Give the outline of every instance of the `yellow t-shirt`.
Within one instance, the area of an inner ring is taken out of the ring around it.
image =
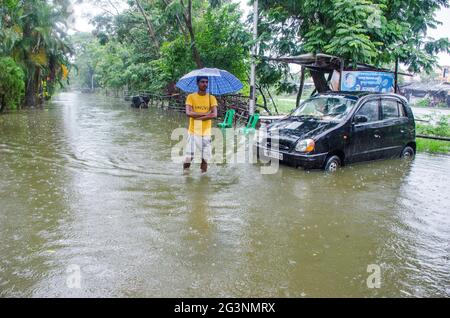
[[[216,99],[213,95],[206,94],[202,96],[197,93],[192,93],[194,94],[189,94],[186,100],[186,105],[192,106],[193,111],[199,113],[207,113],[212,110],[213,107],[217,107],[218,104]],[[211,130],[212,120],[196,120],[190,116],[189,121],[189,133],[191,134],[204,136],[207,135],[211,135]]]

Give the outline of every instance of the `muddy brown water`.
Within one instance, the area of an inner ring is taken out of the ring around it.
[[[182,175],[180,165],[170,160],[170,135],[173,129],[186,125],[185,116],[161,109],[135,110],[119,99],[73,93],[62,93],[55,98],[45,110],[32,110],[0,115],[0,296],[51,297],[81,296],[86,297],[120,296],[229,297],[381,297],[450,296],[450,156],[421,154],[409,165],[394,159],[349,166],[332,175],[317,171],[305,171],[283,166],[273,175],[262,175],[257,164],[231,164],[213,165],[206,176],[201,176],[196,165],[189,176]]]

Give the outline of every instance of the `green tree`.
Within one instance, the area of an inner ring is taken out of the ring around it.
[[[433,15],[442,6],[448,6],[448,0],[412,0],[408,1],[394,0],[285,0],[279,1],[261,0],[261,38],[269,40],[262,47],[262,53],[275,53],[279,55],[295,55],[301,53],[316,53],[320,52],[342,56],[351,63],[369,63],[379,66],[390,65],[397,59],[409,67],[410,71],[431,71],[437,62],[436,53],[449,51],[450,44],[447,38],[439,39],[430,39],[426,37],[427,28],[435,28],[438,23]]]
[[[21,68],[16,64],[12,58],[8,57],[0,57],[0,69],[2,70],[0,73],[0,112],[6,109],[14,109],[19,106],[23,96],[24,90],[24,74]]]
[[[200,57],[204,66],[225,69],[233,74],[243,81],[247,81],[249,65],[249,47],[251,38],[249,33],[240,21],[240,12],[236,4],[225,4],[219,8],[208,8],[204,15],[195,21],[194,26],[196,30],[196,39]],[[160,66],[166,81],[173,82],[197,66],[195,59],[190,53],[189,44],[190,40],[180,34],[174,41],[167,42],[163,45]]]
[[[74,51],[76,70],[71,77],[71,84],[75,85],[82,88],[89,88],[94,90],[95,86],[95,63],[97,59],[95,59],[94,55],[96,51],[95,48],[100,45],[97,40],[93,35],[89,33],[80,32],[71,36],[70,41],[72,43]]]
[[[195,43],[198,55],[192,50],[192,38],[183,17],[186,2],[163,0],[150,2],[140,1],[147,22],[133,0],[129,9],[119,14],[105,13],[93,19],[96,28],[94,32],[98,40],[95,44],[86,39],[75,45],[77,49],[76,60],[82,78],[88,78],[85,65],[91,66],[98,84],[103,87],[118,89],[125,86],[132,90],[172,91],[176,80],[183,75],[199,66],[198,57],[202,66],[215,67],[226,69],[236,75],[243,81],[247,81],[250,37],[245,26],[240,20],[240,12],[237,4],[232,4],[227,1],[216,1],[213,7],[203,0],[192,1],[192,30],[195,30]],[[147,23],[151,23],[157,37],[159,49],[155,51],[154,39],[148,34]]]
[[[67,77],[67,68],[70,64],[69,57],[71,50],[70,45],[66,39],[66,32],[65,21],[69,14],[68,8],[70,0],[40,1],[36,0],[24,1],[14,1],[10,0],[7,6],[2,7],[3,19],[0,35],[2,44],[0,48],[2,55],[11,56],[23,68],[25,75],[25,106],[33,106],[39,103],[38,93],[42,87],[42,81],[46,80],[46,86],[51,95],[56,83],[62,85],[61,79]]]

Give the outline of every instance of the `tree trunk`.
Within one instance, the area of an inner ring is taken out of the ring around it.
[[[177,20],[178,24],[180,28],[181,33],[182,32],[186,39],[189,35],[182,23],[180,16],[176,12],[175,16]],[[166,8],[171,4],[170,0],[164,0],[165,5],[166,3]]]
[[[33,66],[31,72],[29,68],[29,72],[31,73],[28,77],[26,84],[25,97],[25,106],[28,107],[33,107],[37,105],[37,94],[39,86],[39,82],[38,81],[39,77],[38,70]]]
[[[183,13],[183,17],[185,21],[187,28],[188,29],[191,41],[191,46],[192,54],[198,68],[203,68],[204,66],[197,48],[196,46],[195,39],[195,35],[192,24],[192,0],[189,0],[188,3],[187,12]],[[183,0],[181,0],[182,5],[184,6]]]
[[[266,86],[266,89],[271,100],[274,106],[274,107],[276,114],[279,114],[276,104],[268,88]]]
[[[0,102],[0,113],[2,113],[4,108],[6,108],[4,95],[1,95]]]
[[[325,73],[324,71],[310,70],[311,75],[317,92],[321,93],[329,91],[330,89],[328,85],[327,81],[325,77]]]
[[[40,68],[36,67],[35,63],[31,59],[31,54],[38,51],[39,47],[39,41],[38,44],[34,46],[30,42],[30,47],[27,51],[27,55],[25,59],[26,72],[25,95],[23,105],[27,107],[32,107],[37,106],[38,102],[38,98],[40,79]],[[33,38],[32,26],[30,21],[27,18],[23,27],[23,38],[30,40]],[[25,9],[25,16],[29,14],[31,10],[31,7]]]
[[[91,77],[91,92],[94,92],[94,72],[92,72]]]
[[[28,78],[26,85],[25,94],[25,98],[24,105],[27,107],[31,107],[35,105],[35,96],[33,87],[34,87],[33,79],[32,78]]]
[[[150,39],[154,44],[158,51],[159,53],[159,50],[160,46],[155,33],[153,26],[147,16],[139,0],[135,0],[136,4],[137,4],[138,8],[142,15],[145,21],[147,27],[147,31],[149,35]]]
[[[261,95],[263,99],[264,105],[263,107],[269,115],[271,115],[271,111],[269,109],[267,105],[267,100],[265,95],[263,91],[261,86],[257,86],[257,88]]]
[[[305,69],[302,65],[301,72],[300,82],[299,89],[297,94],[296,103],[296,108],[298,108],[300,104],[301,100],[301,98],[304,86],[305,76]]]

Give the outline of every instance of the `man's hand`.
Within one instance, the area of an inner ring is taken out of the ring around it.
[[[187,116],[191,117],[197,120],[207,120],[218,117],[217,116],[217,107],[213,107],[212,110],[212,111],[205,113],[201,113],[195,112],[192,110],[192,106],[188,105],[186,105],[186,112]]]
[[[186,105],[186,115],[189,117],[193,117],[191,118],[198,119],[200,117],[206,116],[204,115],[210,113],[198,113],[193,111],[192,106],[188,105]]]
[[[212,111],[211,111],[205,115],[205,114],[202,116],[195,119],[202,120],[207,120],[215,118],[217,118],[217,107],[213,106],[215,107],[212,107]]]

